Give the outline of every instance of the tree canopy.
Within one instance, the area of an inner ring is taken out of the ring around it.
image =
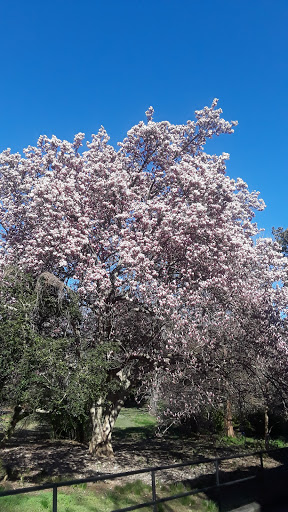
[[[248,187],[240,178],[235,181],[225,174],[225,164],[229,154],[210,155],[205,152],[205,142],[214,136],[232,132],[236,122],[226,122],[215,99],[211,106],[195,112],[195,121],[189,121],[184,125],[174,125],[166,121],[154,122],[152,106],[146,111],[147,123],[142,121],[131,129],[116,151],[110,144],[103,126],[82,151],[84,134],[78,133],[72,143],[41,135],[36,147],[30,146],[24,150],[24,156],[6,149],[0,156],[1,213],[1,265],[3,276],[7,265],[16,265],[35,279],[48,273],[73,289],[75,293],[95,347],[106,347],[106,359],[110,365],[106,381],[118,383],[103,410],[103,398],[93,397],[94,427],[99,430],[99,410],[106,417],[112,414],[111,403],[118,404],[113,414],[115,418],[128,386],[134,381],[148,386],[159,369],[164,383],[166,375],[176,384],[184,380],[196,392],[181,401],[181,415],[201,406],[204,394],[208,400],[215,392],[215,386],[204,387],[204,376],[217,353],[219,368],[214,364],[214,379],[220,378],[223,346],[230,358],[237,357],[243,347],[253,347],[252,352],[260,357],[270,353],[286,367],[287,355],[286,342],[281,329],[287,306],[287,291],[283,285],[288,263],[271,239],[253,240],[259,229],[253,221],[256,210],[263,210],[264,204],[257,192],[249,192]]]

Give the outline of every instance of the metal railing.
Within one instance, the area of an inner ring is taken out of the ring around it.
[[[251,457],[259,457],[260,468],[261,472],[264,468],[263,459],[263,455],[278,451],[285,450],[285,448],[266,451],[264,450],[244,454],[213,458],[204,458],[200,460],[190,461],[169,465],[149,467],[138,470],[133,470],[119,473],[109,474],[103,474],[98,476],[66,481],[45,484],[31,487],[14,489],[0,492],[0,497],[33,492],[50,489],[53,491],[52,512],[57,512],[57,498],[58,488],[88,483],[93,483],[106,480],[112,480],[118,478],[151,473],[151,500],[135,505],[129,506],[119,509],[115,509],[110,512],[128,512],[147,507],[152,507],[153,512],[158,512],[157,504],[179,499],[193,494],[204,493],[215,490],[218,491],[219,501],[219,509],[221,509],[221,489],[228,486],[257,478],[257,474],[250,476],[226,482],[220,482],[220,463],[225,460],[240,459]],[[215,470],[215,484],[207,487],[203,487],[161,498],[157,498],[156,487],[156,473],[160,471],[204,464],[214,464]]]

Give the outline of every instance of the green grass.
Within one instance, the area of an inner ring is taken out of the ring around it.
[[[265,450],[265,443],[263,439],[248,437],[238,436],[234,437],[220,436],[216,443],[218,447],[236,447],[243,448],[247,449],[247,451],[251,450],[256,451]],[[279,448],[284,448],[288,446],[288,442],[282,438],[270,440],[270,449]]]
[[[255,449],[262,449],[265,442],[261,440],[248,437],[241,436],[231,437],[225,436],[221,436],[218,441],[219,445],[226,446],[245,447],[243,446],[249,447]]]
[[[148,412],[143,409],[131,408],[123,408],[120,413],[115,425],[115,429],[121,429],[143,427],[155,427],[157,421],[155,417],[151,416]]]
[[[286,448],[288,445],[288,441],[282,438],[278,438],[280,439],[275,439],[270,441],[270,445],[271,449],[276,448]]]
[[[97,491],[97,484],[87,487],[84,485],[75,486],[58,491],[58,512],[90,512],[94,511],[101,512],[110,512],[118,508],[139,504],[151,500],[151,486],[150,486],[138,480],[133,482],[129,482],[121,486],[119,484],[110,489],[108,482],[103,489],[103,483]],[[5,497],[0,497],[0,504],[1,512],[51,512],[52,508],[52,492],[46,491],[45,492],[33,493],[21,495]],[[218,509],[214,503],[198,496],[182,497],[181,499],[158,505],[158,512],[217,512]],[[170,486],[158,486],[157,490],[159,498],[170,495],[187,491],[183,484],[174,484]],[[151,507],[140,509],[146,512],[151,512]]]
[[[114,439],[126,439],[128,435],[130,440],[138,441],[137,440],[153,438],[155,436],[155,432],[157,420],[146,411],[142,409],[132,408],[123,408],[121,411],[119,416],[116,421],[113,435]]]

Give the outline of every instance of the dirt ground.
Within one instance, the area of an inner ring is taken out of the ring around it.
[[[61,440],[50,440],[47,431],[39,426],[25,427],[25,423],[17,431],[5,447],[0,450],[0,458],[2,462],[2,479],[12,486],[19,486],[19,482],[26,486],[38,484],[53,480],[74,479],[90,477],[140,469],[153,466],[160,466],[198,460],[208,457],[228,456],[234,454],[236,450],[246,453],[252,450],[218,446],[213,436],[179,436],[167,435],[163,437],[152,436],[140,429],[142,435],[134,428],[119,432],[115,431],[114,446],[114,457],[110,459],[92,457],[89,453],[87,446],[73,441]],[[157,472],[157,478],[160,483],[181,482],[192,482],[196,485],[215,485],[215,467],[213,463],[204,462],[199,465],[193,465],[182,468],[164,470]],[[259,455],[244,459],[234,459],[222,462],[220,468],[220,477],[226,479],[237,479],[239,475],[246,476],[259,471],[260,465]],[[281,457],[275,452],[272,457],[264,458],[264,467],[273,468],[282,464]],[[139,475],[114,480],[114,484],[133,479],[139,479]],[[150,483],[151,475],[148,473],[140,476],[143,481]]]

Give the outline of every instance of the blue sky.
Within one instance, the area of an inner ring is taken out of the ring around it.
[[[168,120],[174,123],[182,123],[193,116],[194,110],[210,104],[214,97],[218,97],[226,119],[240,121],[234,135],[223,136],[210,146],[216,152],[226,151],[232,155],[226,172],[233,178],[239,176],[247,182],[251,190],[259,190],[267,205],[266,211],[257,215],[257,220],[270,236],[272,225],[288,227],[287,196],[288,173],[287,154],[288,84],[288,0],[177,0],[123,0],[113,1],[81,0],[52,0],[48,2],[29,0],[0,2],[0,53],[2,70],[0,84],[0,151],[10,146],[13,151],[20,151],[29,144],[34,145],[41,133],[71,140],[75,133],[83,130],[88,138],[103,124],[109,133],[113,145],[123,138],[130,127],[145,117],[145,110],[152,104],[155,110],[155,120]]]

